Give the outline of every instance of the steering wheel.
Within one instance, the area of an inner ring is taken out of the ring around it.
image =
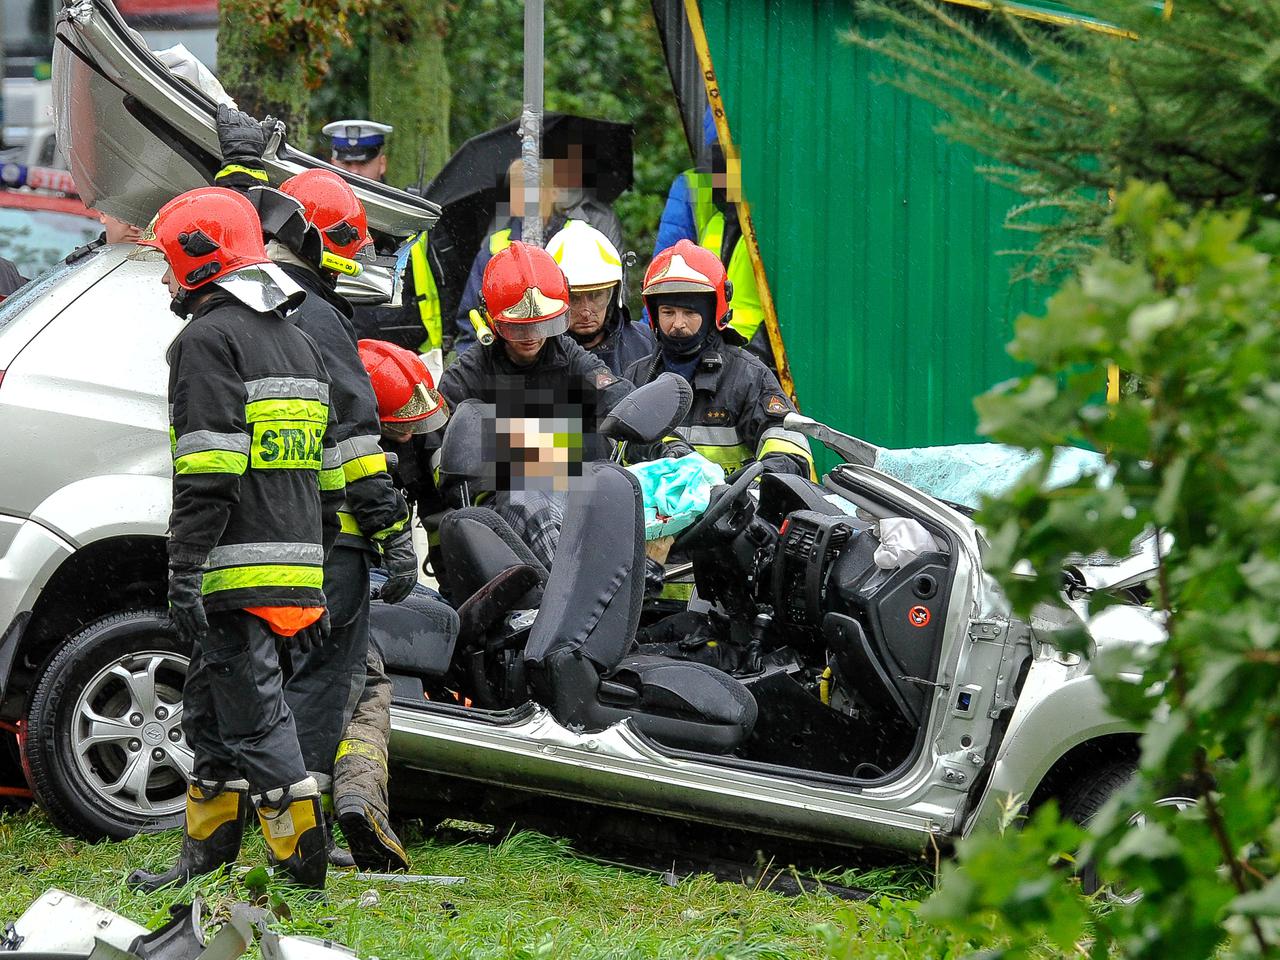
[[[764,470],[763,464],[757,461],[743,468],[736,479],[711,502],[708,508],[693,524],[677,534],[672,547],[672,551],[686,551],[702,547],[707,547],[730,540],[740,532],[749,516],[743,519],[743,509],[750,500],[749,488]]]

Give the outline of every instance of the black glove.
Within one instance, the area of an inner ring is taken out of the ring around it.
[[[288,641],[301,653],[306,655],[315,647],[323,645],[330,635],[331,629],[330,617],[327,608],[318,620],[294,634]]]
[[[230,108],[220,103],[217,109],[217,134],[224,164],[239,164],[260,169],[267,140],[277,121],[270,117],[260,122],[245,112]]]
[[[169,568],[168,598],[170,606],[169,619],[179,636],[184,642],[193,644],[207,633],[209,626],[204,607],[201,587],[203,572],[200,564],[171,562]]]
[[[665,582],[663,565],[650,557],[645,557],[645,595],[651,597],[661,597]]]
[[[661,443],[658,449],[658,458],[680,458],[692,454],[694,451],[691,445],[686,441],[679,438],[675,438]]]
[[[418,562],[412,540],[412,530],[407,529],[382,543],[382,567],[389,577],[378,591],[376,598],[388,603],[398,603],[407,598],[417,582]]]

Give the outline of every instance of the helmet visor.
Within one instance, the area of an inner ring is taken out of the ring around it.
[[[505,340],[529,342],[546,339],[564,333],[568,328],[568,313],[565,311],[554,317],[541,320],[526,320],[516,321],[493,318],[493,326],[496,333]]]

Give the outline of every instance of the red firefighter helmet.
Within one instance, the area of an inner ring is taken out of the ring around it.
[[[218,187],[203,187],[181,194],[164,205],[137,241],[140,245],[160,251],[168,263],[176,280],[186,291],[194,290],[248,266],[270,263],[265,248],[258,215],[249,200],[235,191]]]
[[[714,316],[717,329],[724,330],[729,324],[731,313],[728,304],[732,297],[732,284],[728,281],[724,265],[715,253],[685,238],[659,252],[653,259],[646,271],[642,290],[652,323],[656,324],[657,309],[647,301],[650,296],[671,293],[713,294],[715,298]]]
[[[436,390],[430,373],[418,355],[394,344],[379,340],[363,339],[358,342],[359,356],[370,378],[377,401],[380,420],[385,424],[393,424],[413,434],[427,433],[443,427],[448,418],[448,410],[441,395]]]
[[[286,180],[280,186],[281,191],[297,200],[303,205],[307,218],[321,233],[325,249],[341,257],[352,259],[361,250],[373,242],[369,234],[365,209],[349,184],[333,171],[314,169],[305,171]]]
[[[497,334],[509,340],[526,341],[548,338],[565,332],[568,328],[569,289],[566,278],[550,254],[541,248],[515,241],[492,257],[485,269],[482,282],[482,300]]]

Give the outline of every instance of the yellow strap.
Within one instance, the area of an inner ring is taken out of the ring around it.
[[[264,170],[247,167],[239,164],[228,164],[215,174],[215,181],[224,177],[238,173],[247,175],[257,180],[264,182],[268,182],[269,178]]]

